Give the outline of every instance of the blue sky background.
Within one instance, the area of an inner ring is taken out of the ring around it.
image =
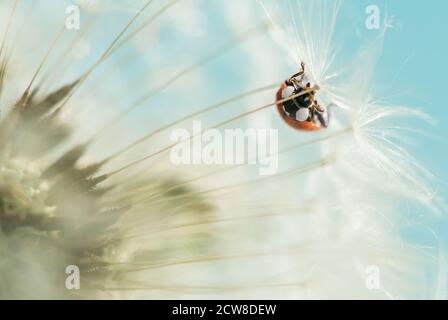
[[[446,181],[448,181],[447,159],[448,153],[448,124],[446,76],[448,71],[448,42],[446,36],[448,29],[448,22],[446,15],[448,8],[448,2],[434,0],[422,3],[402,1],[387,1],[382,5],[387,7],[390,14],[395,16],[394,28],[387,34],[381,64],[381,71],[385,80],[392,78],[396,79],[395,83],[397,92],[401,92],[399,99],[408,105],[418,107],[426,112],[438,122],[434,128],[422,124],[421,128],[435,135],[433,137],[421,138],[418,144],[414,146],[412,152],[439,180],[440,187],[439,195],[442,199],[446,199]],[[448,224],[446,215],[439,218],[433,218],[428,217],[429,223],[443,242],[445,249],[448,243]]]
[[[383,54],[379,64],[379,73],[378,84],[384,83],[384,88],[393,100],[403,104],[418,108],[429,114],[437,122],[437,126],[432,127],[422,123],[418,129],[428,132],[428,137],[419,137],[416,144],[408,148],[415,157],[429,170],[435,175],[437,184],[434,188],[442,202],[447,200],[448,163],[448,120],[447,81],[446,76],[448,72],[448,43],[447,39],[448,23],[447,15],[448,7],[448,1],[429,0],[423,3],[403,0],[385,1],[366,1],[349,1],[356,10],[362,11],[367,5],[374,4],[378,5],[382,10],[386,9],[389,15],[393,17],[393,28],[387,32],[385,40]],[[433,246],[441,245],[445,253],[445,260],[448,249],[448,222],[445,209],[442,215],[436,217],[431,214],[426,213],[420,222],[430,228],[425,231],[423,226],[417,229],[404,230],[403,235],[409,240],[418,244]],[[433,231],[439,239],[434,238]],[[394,87],[389,87],[392,81]]]
[[[447,159],[448,151],[448,124],[446,77],[448,70],[448,42],[446,36],[448,29],[448,21],[446,15],[448,8],[448,3],[444,1],[431,0],[422,4],[402,0],[398,1],[383,1],[381,6],[387,9],[390,15],[394,16],[393,28],[386,35],[383,55],[379,67],[385,83],[388,79],[394,79],[394,90],[401,93],[399,99],[406,104],[420,108],[432,116],[439,123],[436,127],[428,129],[435,133],[437,139],[428,139],[414,148],[415,152],[425,165],[443,181],[448,181]],[[369,1],[352,1],[361,8],[373,2]]]

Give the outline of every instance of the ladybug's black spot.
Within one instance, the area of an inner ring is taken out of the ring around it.
[[[308,108],[312,103],[312,99],[311,92],[304,94],[287,101],[283,102],[283,107],[286,114],[291,118],[295,120],[296,120],[296,115],[297,111],[301,108]],[[296,95],[303,91],[303,88],[297,88],[296,90],[295,88],[293,95]]]

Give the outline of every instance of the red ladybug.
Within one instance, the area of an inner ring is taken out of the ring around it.
[[[305,73],[305,67],[303,62],[301,65],[302,69],[300,72],[294,75],[284,82],[276,93],[277,108],[281,116],[286,123],[293,128],[298,130],[311,131],[319,130],[328,126],[328,116],[326,111],[322,109],[315,98],[315,91],[319,89],[319,87],[315,85],[312,89],[309,82],[303,85],[303,81]],[[295,97],[285,101],[284,100],[292,96],[296,96]]]

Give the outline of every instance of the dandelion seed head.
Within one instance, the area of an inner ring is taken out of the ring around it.
[[[20,220],[25,219],[24,215],[28,214],[33,215],[38,215],[49,216],[54,212],[54,208],[46,204],[45,202],[49,187],[47,183],[41,179],[41,173],[35,165],[22,160],[8,158],[6,155],[2,155],[0,161],[1,165],[0,170],[1,181],[0,188],[2,191],[2,214],[4,219],[11,219],[10,224],[20,223]],[[2,226],[8,229],[8,223]],[[18,221],[13,220],[18,219]]]

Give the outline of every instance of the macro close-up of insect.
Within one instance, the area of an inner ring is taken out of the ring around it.
[[[0,9],[0,300],[155,300],[150,306],[168,316],[203,318],[219,312],[225,315],[275,313],[285,300],[415,300],[448,299],[448,242],[446,149],[448,140],[444,69],[448,45],[432,39],[447,22],[443,14],[448,8],[446,2],[431,0],[431,5],[384,0],[375,3],[353,0],[59,0],[1,0]],[[196,304],[207,300],[234,301],[217,309]],[[156,304],[161,300],[173,300],[167,304]],[[239,305],[236,300],[255,301]]]
[[[278,91],[276,97],[278,102],[277,106],[280,114],[286,123],[292,127],[300,130],[313,131],[328,127],[329,122],[329,110],[325,111],[319,104],[315,96],[319,86],[315,84],[312,88],[310,83],[305,81],[305,66],[302,61],[300,72],[294,75],[284,82]]]

